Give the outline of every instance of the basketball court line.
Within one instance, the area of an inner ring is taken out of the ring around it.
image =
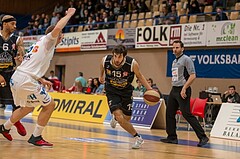
[[[131,137],[127,132],[111,129],[105,129],[88,127],[79,125],[69,124],[54,122],[49,122],[48,125],[49,126],[68,129],[77,130],[89,132],[100,133],[109,135],[127,137]],[[235,152],[240,152],[240,147],[220,144],[211,143],[211,138],[209,143],[203,147],[201,148],[204,148],[220,150]],[[165,138],[165,136],[158,136],[145,134],[141,133],[142,137],[146,140],[152,140],[150,141],[160,142],[161,137],[162,138]],[[192,146],[195,148],[198,142],[196,141],[180,139],[178,141],[178,145]],[[23,122],[30,123],[34,124],[36,122],[30,117],[26,117],[21,120]],[[11,116],[7,115],[0,115],[0,119],[4,119],[5,120],[9,118]],[[124,141],[115,140],[115,141],[120,143],[124,143]],[[109,139],[101,138],[97,138],[100,140],[107,140]],[[93,139],[93,140],[96,138],[88,138],[88,140]],[[63,137],[66,139],[67,139],[67,137]],[[68,137],[68,139],[70,138],[72,137]]]

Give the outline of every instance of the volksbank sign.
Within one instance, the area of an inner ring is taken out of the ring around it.
[[[208,78],[240,78],[240,49],[214,49],[212,50],[189,50],[185,51],[185,54],[190,56],[194,63],[197,75],[197,77]],[[170,49],[168,52],[168,59],[167,76],[171,78],[171,68],[172,62],[175,58],[175,57]]]
[[[226,54],[228,55],[224,54],[220,55],[219,54],[217,55],[193,55],[189,56],[191,57],[193,61],[195,61],[199,64],[208,64],[212,65],[217,64],[222,64],[222,65],[226,64],[230,65],[228,64],[240,64],[240,54],[232,54],[234,55]]]

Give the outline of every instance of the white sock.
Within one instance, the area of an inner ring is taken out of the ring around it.
[[[44,126],[39,126],[41,125],[36,124],[35,131],[34,129],[33,136],[36,137],[37,137],[41,135],[44,128]]]
[[[10,118],[4,123],[4,127],[6,130],[10,130],[11,128],[11,127],[15,124],[11,122],[10,119]]]

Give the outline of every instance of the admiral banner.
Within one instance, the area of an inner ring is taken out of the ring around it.
[[[240,21],[238,20],[234,20],[236,21],[229,21],[213,22],[209,22],[207,26],[207,33],[209,33],[209,36],[207,36],[207,46],[219,46],[236,45],[240,45]]]
[[[190,47],[193,46],[206,46],[206,40],[207,28],[207,24],[205,23],[193,23],[191,24],[183,24],[182,26],[182,30],[181,39],[183,42],[185,47],[186,46]]]
[[[135,47],[138,48],[160,48],[169,47],[169,43],[170,27],[169,25],[161,25],[157,26],[153,26],[141,27],[136,28],[136,42]]]
[[[237,79],[235,78],[240,78],[240,71],[239,67],[240,63],[240,49],[210,49],[208,50],[185,50],[184,53],[189,56],[190,56],[194,63],[196,71],[197,77],[204,78],[232,78]],[[167,60],[168,58],[167,67],[167,77],[171,77],[172,75],[171,66],[172,68],[172,63],[175,58],[175,57],[172,52],[172,50],[170,51],[169,49]]]
[[[107,48],[107,30],[95,30],[97,31],[92,31],[80,32],[81,39],[80,43],[81,51],[99,50],[106,50]]]
[[[82,121],[99,123],[103,123],[103,122],[106,117],[109,108],[108,107],[106,96],[98,95],[93,95],[77,94],[57,93],[49,93],[54,99],[56,105],[53,113],[51,117],[53,118],[57,118],[75,120]],[[37,115],[41,112],[41,108],[40,106],[35,108],[32,114],[33,115]]]
[[[66,33],[65,32],[64,37],[60,44],[59,43],[56,49],[56,52],[67,52],[76,51],[80,51],[80,33],[78,32],[74,32],[76,33]]]
[[[136,29],[134,28],[128,28],[124,29],[109,29],[108,32],[107,49],[111,49],[115,46],[119,44],[123,44],[124,45],[128,48],[135,48],[135,35]]]
[[[223,103],[221,106],[220,110],[217,117],[215,121],[212,129],[210,135],[212,137],[222,138],[227,139],[239,140],[240,142],[240,104],[234,103]]]
[[[40,35],[36,36],[38,35],[34,36],[23,36],[23,41],[24,47],[26,51],[30,48],[31,45],[37,42],[40,38],[41,37],[43,36]]]

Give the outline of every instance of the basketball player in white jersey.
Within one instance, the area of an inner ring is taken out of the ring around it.
[[[43,139],[41,135],[44,128],[47,124],[50,118],[55,106],[54,100],[50,96],[41,85],[46,85],[51,86],[51,83],[42,78],[45,74],[49,67],[52,58],[54,53],[55,48],[61,41],[63,37],[62,30],[75,12],[76,8],[69,8],[67,11],[65,16],[57,23],[55,27],[53,26],[48,27],[46,31],[46,35],[41,38],[37,43],[32,46],[30,51],[25,55],[23,61],[19,67],[18,66],[10,81],[11,88],[15,104],[22,107],[13,112],[12,116],[2,125],[0,125],[0,133],[11,142],[12,138],[9,132],[11,128],[15,122],[21,119],[29,113],[33,111],[34,107],[42,104],[42,109],[38,117],[37,123],[35,129],[28,142],[34,145],[39,146],[43,146],[52,147],[53,145]]]

